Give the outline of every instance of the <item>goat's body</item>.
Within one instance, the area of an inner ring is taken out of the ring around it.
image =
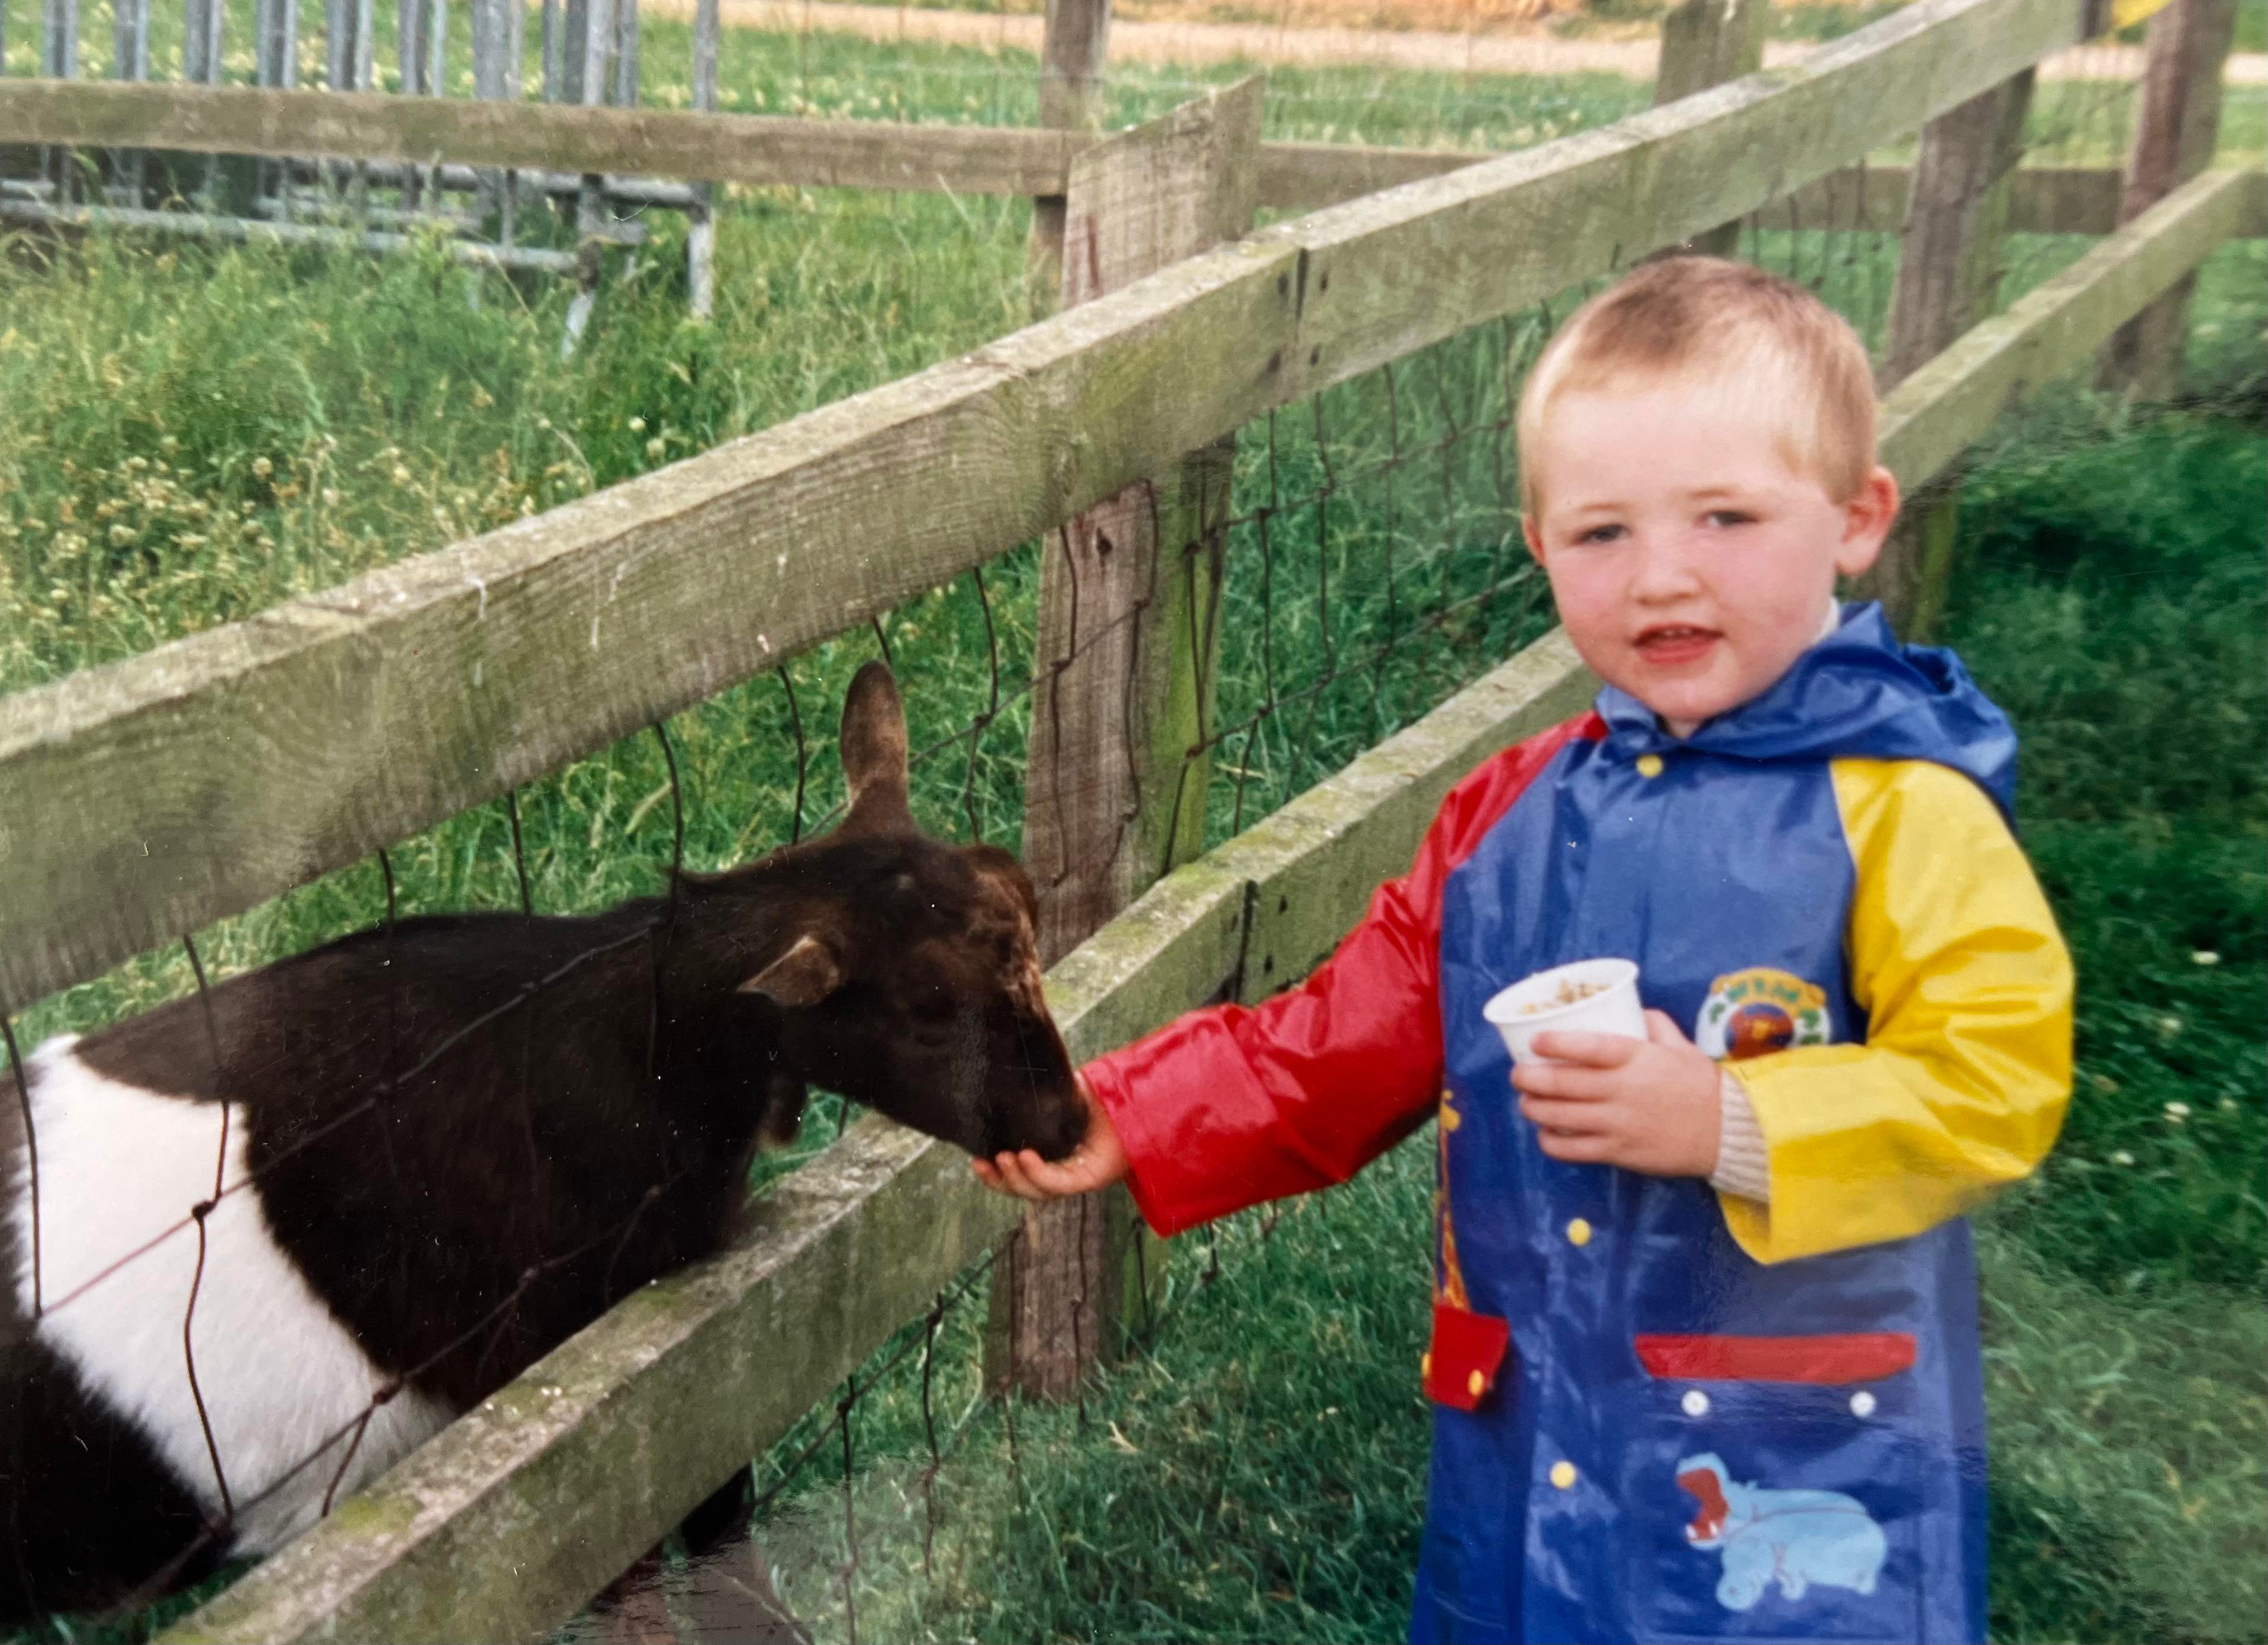
[[[77,1040],[52,1040],[32,1058],[24,1092],[0,1086],[0,1622],[103,1604],[182,1580],[226,1553],[270,1550],[637,1287],[719,1248],[735,1224],[756,1139],[792,1134],[808,1078],[968,1149],[1035,1148],[1061,1158],[1083,1135],[1087,1116],[1040,988],[1033,887],[1012,857],[990,846],[951,847],[921,834],[907,809],[904,718],[886,667],[870,664],[851,684],[841,739],[852,807],[836,833],[588,919],[471,914],[417,919],[347,937]]]
[[[36,1300],[28,1161],[14,1091],[4,1095],[11,1317],[0,1355],[0,1456],[18,1559],[0,1558],[0,1615],[115,1599],[227,1518],[207,1553],[270,1550],[638,1284],[715,1249],[729,1233],[770,1088],[763,1035],[717,1036],[699,1017],[655,1010],[656,904],[586,921],[482,916],[416,921],[350,938],[214,988],[210,1035],[198,1000],[184,1000],[85,1040],[50,1040],[26,1069],[40,1170]]]

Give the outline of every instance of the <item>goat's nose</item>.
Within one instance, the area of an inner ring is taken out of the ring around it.
[[[1067,1157],[1084,1142],[1089,1123],[1088,1111],[1074,1092],[1070,1091],[1050,1099],[1042,1115],[1040,1151],[1046,1159],[1054,1160]]]

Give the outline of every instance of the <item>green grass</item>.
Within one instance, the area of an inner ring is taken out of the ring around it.
[[[2025,729],[2025,834],[2081,961],[2081,1082],[2066,1144],[2041,1180],[1988,1219],[1996,1480],[1996,1630],[2006,1638],[2233,1639],[2259,1634],[2264,1234],[2261,995],[2268,966],[2259,749],[2263,724],[2260,246],[2224,251],[2204,271],[2190,374],[2198,408],[2132,418],[2065,396],[2007,424],[1970,477],[1951,636]],[[557,358],[563,290],[466,275],[431,253],[387,260],[92,243],[63,255],[19,239],[0,262],[0,692],[124,656],[654,466],[963,350],[1018,323],[1026,214],[1021,203],[778,189],[734,193],[720,216],[717,320],[685,319],[676,227],[611,275],[583,350]],[[1218,1284],[1185,1252],[1159,1343],[1072,1411],[980,1419],[925,1494],[918,1406],[902,1372],[858,1408],[860,1630],[871,1637],[1383,1638],[1402,1627],[1424,1465],[1424,1415],[1411,1374],[1423,1326],[1426,1159],[1409,1149],[1259,1235],[1251,1218],[1229,1225]],[[1241,436],[1219,723],[1287,704],[1219,752],[1207,838],[1264,812],[1439,700],[1545,621],[1514,539],[1498,419],[1539,328],[1525,316],[1408,362],[1342,389]],[[1017,841],[1037,547],[987,569],[990,620],[968,577],[884,621],[914,719],[917,810],[941,832]],[[532,785],[520,796],[535,906],[571,912],[657,887],[672,816],[659,747],[640,737]],[[764,106],[964,119],[1028,118],[1029,64],[938,51],[909,78],[902,50],[736,35],[726,84]],[[798,782],[785,687],[770,676],[674,719],[693,866],[741,861],[792,832]],[[1278,75],[1282,135],[1455,133],[1467,82]],[[518,905],[502,807],[458,817],[394,852],[407,910]],[[373,922],[382,906],[376,865],[361,863],[199,936],[223,974]],[[1751,236],[1749,254],[1811,281],[1871,331],[1888,297],[1890,240],[1800,229]],[[825,1452],[766,1535],[794,1603],[836,1627],[841,1505]],[[179,951],[152,954],[19,1017],[25,1037],[95,1025],[189,988]],[[806,820],[840,798],[829,745],[842,686],[876,643],[858,634],[790,665],[809,747]],[[1617,113],[1644,88],[1535,82],[1489,88],[1497,141],[1530,141]],[[968,1399],[981,1296],[940,1337],[941,1406]],[[2084,247],[2069,239],[2019,244],[2011,295]],[[2112,102],[2057,105],[2070,143],[2109,143]],[[1121,83],[1129,116],[1186,88],[1163,73]],[[832,1135],[826,1108],[774,1173]]]

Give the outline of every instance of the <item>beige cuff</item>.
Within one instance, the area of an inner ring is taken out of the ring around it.
[[[1741,1081],[1728,1069],[1720,1070],[1720,1142],[1717,1164],[1709,1179],[1712,1186],[1722,1192],[1768,1205],[1770,1192],[1769,1154],[1751,1100]]]

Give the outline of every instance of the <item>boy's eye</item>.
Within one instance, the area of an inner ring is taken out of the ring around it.
[[[1587,528],[1578,533],[1575,541],[1585,544],[1603,543],[1616,540],[1624,533],[1624,527],[1618,524],[1605,524]]]
[[[1755,516],[1742,510],[1728,509],[1721,509],[1711,511],[1705,518],[1707,523],[1712,526],[1726,527],[1753,523]]]

